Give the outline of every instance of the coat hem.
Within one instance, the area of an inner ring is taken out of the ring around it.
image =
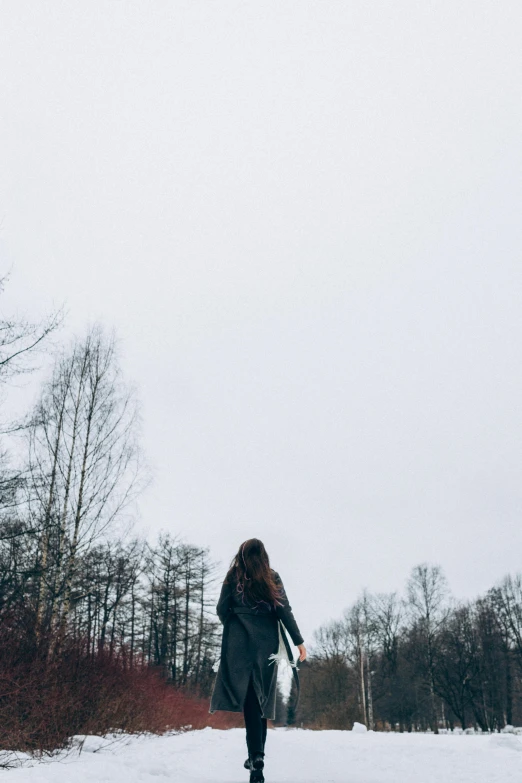
[[[226,712],[239,713],[243,713],[243,708],[233,709],[225,709],[217,708],[213,710],[209,708],[208,713],[212,715],[219,711]],[[273,717],[262,714],[262,718],[273,721],[275,720],[275,713]]]

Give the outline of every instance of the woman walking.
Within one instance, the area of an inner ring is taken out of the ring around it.
[[[250,783],[263,783],[264,754],[268,719],[274,720],[276,698],[278,662],[286,658],[295,667],[285,633],[285,628],[300,652],[300,662],[306,659],[306,649],[290,606],[279,574],[270,568],[269,557],[262,542],[257,539],[249,539],[243,543],[233,561],[223,584],[216,611],[224,627],[219,667],[211,698],[210,713],[220,710],[244,713],[248,758],[244,766],[250,770]]]

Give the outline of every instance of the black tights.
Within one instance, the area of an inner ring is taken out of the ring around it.
[[[258,699],[253,686],[253,682],[251,677],[248,687],[244,705],[244,715],[246,731],[246,739],[249,755],[252,759],[256,753],[264,753],[267,731],[267,719],[262,717],[262,714]]]

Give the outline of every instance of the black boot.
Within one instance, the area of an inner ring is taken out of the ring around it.
[[[252,758],[249,759],[251,766],[250,783],[264,783],[264,777],[263,773],[264,763],[264,753],[255,753]]]
[[[250,756],[245,760],[244,765],[245,769],[251,771],[254,769],[263,769],[264,765],[264,754],[259,753],[254,755],[254,760]]]
[[[264,753],[255,753],[251,761],[253,769],[258,770],[262,770],[264,767]]]

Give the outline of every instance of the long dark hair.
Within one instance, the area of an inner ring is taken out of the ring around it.
[[[245,603],[255,604],[267,603],[271,608],[281,604],[281,588],[276,584],[274,572],[270,567],[269,558],[263,543],[259,539],[253,538],[245,541],[240,547],[232,562],[225,581],[231,584],[236,584],[236,589],[242,596]]]

